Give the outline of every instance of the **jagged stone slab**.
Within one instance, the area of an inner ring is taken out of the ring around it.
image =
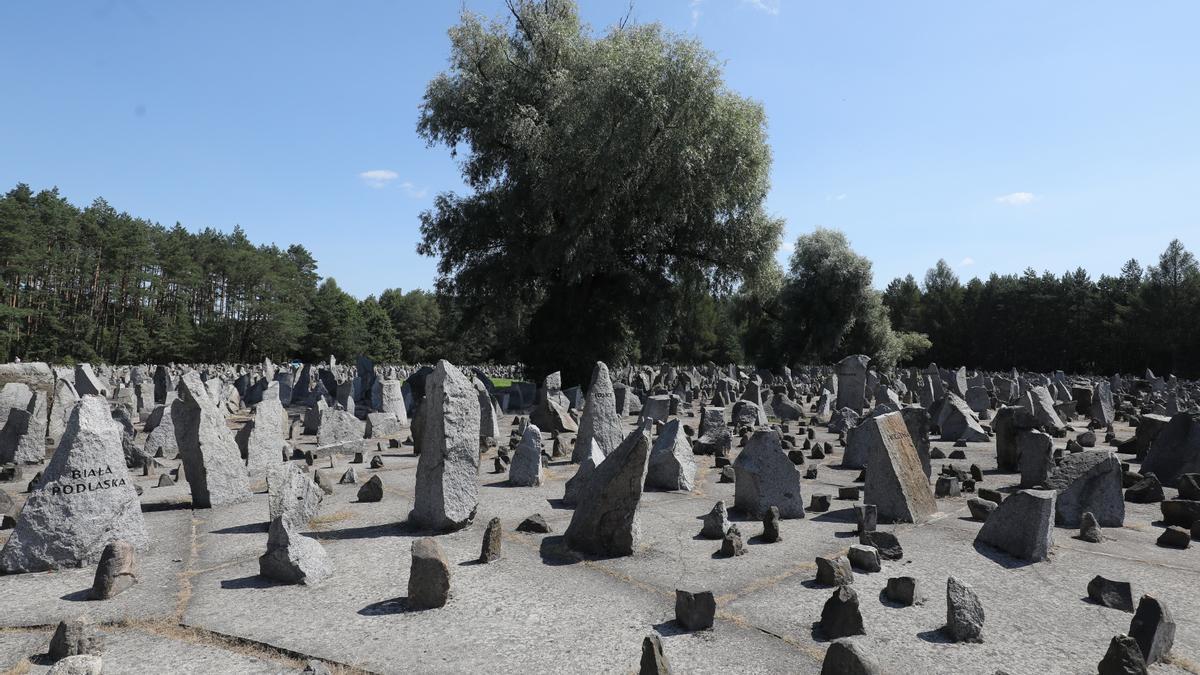
[[[542,484],[544,473],[542,463],[543,445],[540,428],[533,424],[527,425],[520,441],[515,449],[509,469],[509,483],[515,486],[534,487]]]
[[[633,554],[640,541],[639,507],[650,453],[650,421],[646,420],[589,474],[578,496],[578,502],[565,535],[568,546],[578,551],[599,555],[625,556]]]
[[[1045,482],[1048,487],[1057,491],[1055,523],[1058,527],[1079,528],[1084,513],[1091,512],[1102,527],[1119,527],[1124,524],[1125,504],[1122,494],[1123,474],[1119,460],[1108,450],[1090,450],[1067,455]]]
[[[441,359],[426,380],[426,396],[421,406],[423,427],[421,449],[417,469],[414,500],[410,520],[419,527],[440,531],[460,529],[472,521],[478,505],[479,436],[480,412],[476,392],[471,382],[457,367]]]
[[[306,527],[313,518],[317,515],[324,496],[323,491],[308,474],[292,463],[277,463],[267,470],[269,516],[271,520],[281,518],[288,527]]]
[[[694,485],[696,466],[691,445],[683,432],[680,420],[675,419],[665,425],[652,446],[646,478],[646,487],[668,490],[692,491]]]
[[[572,462],[578,463],[584,460],[590,449],[590,442],[594,441],[604,455],[611,453],[619,446],[623,439],[620,416],[617,410],[614,389],[608,367],[602,362],[597,361],[592,373],[590,386],[588,390],[574,450],[572,454]]]
[[[1182,474],[1200,472],[1200,415],[1187,413],[1182,413],[1174,416],[1156,436],[1150,446],[1141,467],[1141,473],[1155,473],[1163,484],[1173,485]]]
[[[284,522],[283,518],[276,518],[271,521],[269,529],[268,546],[267,552],[259,558],[260,574],[265,577],[280,582],[294,584],[317,585],[330,577],[333,571],[326,552],[319,542],[311,538],[301,535]]]
[[[183,375],[178,388],[179,397],[172,405],[171,414],[185,475],[190,486],[193,506],[197,508],[217,507],[250,499],[248,475],[235,441],[198,375],[194,371]]]
[[[975,542],[992,546],[1020,559],[1036,562],[1048,559],[1053,543],[1053,527],[1056,493],[1052,490],[1023,490],[1006,498],[990,515],[977,534]]]
[[[864,490],[864,502],[877,507],[879,517],[886,522],[903,522],[922,523],[937,512],[938,508],[902,414],[897,412],[866,419],[860,426],[867,435],[868,456],[867,475]]]
[[[6,572],[44,571],[95,562],[109,542],[122,539],[138,549],[145,549],[149,542],[138,496],[126,471],[119,427],[111,417],[107,403],[101,397],[87,396],[79,401],[72,413],[62,440],[18,517],[16,526],[0,554],[0,569]]]

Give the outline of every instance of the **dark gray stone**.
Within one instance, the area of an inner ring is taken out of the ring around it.
[[[982,642],[982,634],[984,622],[984,611],[978,597],[972,588],[952,576],[947,579],[947,619],[945,631],[955,642]]]
[[[650,448],[650,421],[643,421],[587,478],[579,494],[577,505],[565,534],[566,543],[574,550],[600,555],[632,555],[640,540],[641,533],[638,516]]]
[[[415,540],[412,545],[412,556],[408,588],[407,606],[412,609],[431,609],[443,607],[447,603],[450,593],[451,570],[441,546],[435,539],[428,537]],[[474,409],[478,412],[477,404]]]
[[[675,593],[675,615],[677,624],[686,630],[693,631],[704,630],[712,628],[714,621],[716,606],[714,595],[711,591],[690,592],[677,589]]]

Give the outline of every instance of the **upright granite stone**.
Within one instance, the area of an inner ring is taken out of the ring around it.
[[[380,380],[379,389],[379,396],[380,400],[379,411],[393,414],[400,424],[406,426],[410,424],[403,394],[403,382],[392,379]]]
[[[701,455],[727,456],[732,448],[732,435],[724,419],[724,407],[705,407],[702,412],[697,440],[693,444],[693,453]]]
[[[72,413],[62,440],[17,518],[16,526],[0,553],[0,570],[8,573],[52,570],[95,562],[109,542],[122,539],[139,550],[145,548],[149,542],[138,496],[126,471],[119,426],[111,417],[107,402],[97,396],[86,396],[79,401]]]
[[[533,487],[542,485],[543,475],[542,459],[543,447],[541,433],[538,427],[530,423],[525,429],[521,439],[516,448],[509,469],[509,483],[516,486]]]
[[[981,602],[972,588],[952,576],[947,580],[947,619],[945,631],[955,642],[981,642],[985,615]]]
[[[844,357],[837,365],[837,398],[836,405],[837,409],[848,408],[858,412],[867,407],[866,390],[867,368],[870,358],[862,354]]]
[[[74,383],[76,391],[80,396],[93,395],[107,397],[109,393],[109,387],[102,383],[95,374],[90,364],[86,363],[82,363],[75,367],[75,379]]]
[[[589,474],[578,495],[577,505],[565,534],[566,542],[570,548],[586,553],[617,556],[632,555],[640,540],[641,533],[638,515],[650,451],[650,421],[645,421]]]
[[[1100,380],[1093,387],[1089,413],[1093,422],[1102,428],[1106,428],[1113,424],[1115,417],[1115,410],[1112,392],[1110,384],[1106,381]]]
[[[108,600],[137,584],[135,567],[136,553],[133,545],[122,540],[115,540],[108,543],[102,552],[93,581],[93,585],[89,593],[89,598],[93,600]]]
[[[1018,471],[1020,454],[1018,439],[1021,431],[1029,431],[1036,427],[1036,421],[1030,413],[1021,406],[1001,406],[997,411],[992,421],[992,427],[995,433],[997,462],[999,468],[1006,471]]]
[[[245,424],[235,437],[236,441],[250,471],[260,474],[268,466],[279,462],[283,451],[287,446],[285,439],[288,434],[288,416],[279,399],[278,390],[278,383],[274,382],[265,391],[263,400],[256,405],[253,419]]]
[[[445,360],[440,360],[426,381],[426,397],[421,405],[423,421],[422,446],[417,468],[414,503],[409,519],[419,527],[440,531],[457,530],[469,524],[475,515],[478,503],[479,438],[480,412],[475,390],[469,379],[456,367]]]
[[[1172,648],[1176,631],[1176,624],[1166,604],[1155,597],[1147,594],[1142,596],[1128,631],[1129,636],[1135,639],[1147,664],[1156,663],[1168,654]]]
[[[800,486],[800,473],[782,449],[780,434],[772,429],[756,430],[734,462],[735,475],[735,507],[754,518],[761,518],[770,506],[777,506],[783,519],[804,517],[804,509]]]
[[[423,610],[443,607],[448,601],[450,594],[451,570],[441,545],[432,536],[414,540],[411,549],[411,562],[408,589],[407,605],[411,609]]]
[[[1044,485],[1055,468],[1052,438],[1044,432],[1034,430],[1030,431],[1020,431],[1017,435],[1018,461],[1021,477],[1018,485],[1023,488],[1038,487]]]
[[[269,516],[271,520],[281,518],[288,527],[306,527],[317,515],[324,496],[323,492],[310,475],[294,464],[281,462],[270,466],[267,470]]]
[[[597,360],[592,373],[591,382],[587,395],[571,460],[574,464],[583,461],[590,450],[590,442],[594,441],[602,454],[607,455],[615,450],[622,441],[621,418],[617,410],[613,384],[606,364]]]
[[[320,425],[317,431],[317,447],[327,447],[360,441],[365,438],[366,434],[365,424],[350,411],[333,408],[322,410],[320,418]]]
[[[1150,446],[1141,467],[1141,473],[1155,473],[1163,484],[1173,485],[1182,474],[1200,472],[1200,414],[1190,413],[1181,413],[1174,416],[1156,436]]]
[[[858,428],[866,428],[868,450],[867,475],[864,490],[864,502],[877,506],[878,516],[886,522],[901,522],[922,523],[937,512],[937,506],[902,414],[897,412],[866,419]]]
[[[1014,557],[1032,562],[1047,560],[1053,544],[1053,527],[1056,493],[1052,490],[1022,490],[1006,498],[990,515],[977,534],[975,542],[990,545],[1005,552]]]
[[[193,508],[217,507],[250,499],[248,475],[234,438],[207,392],[197,373],[193,371],[183,375],[178,388],[179,397],[171,406],[171,415],[180,456],[185,474],[191,489]]]
[[[674,419],[665,425],[654,442],[651,450],[646,479],[646,487],[670,490],[692,491],[694,484],[696,466],[692,447],[684,433],[679,419]]]
[[[1123,474],[1119,460],[1109,450],[1090,450],[1066,455],[1045,482],[1048,487],[1057,491],[1055,524],[1060,527],[1079,528],[1084,513],[1091,512],[1102,527],[1120,527],[1124,524],[1125,504],[1122,493]]]

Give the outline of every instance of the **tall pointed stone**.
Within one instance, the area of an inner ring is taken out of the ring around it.
[[[591,554],[623,556],[632,555],[640,540],[641,534],[638,513],[650,452],[650,422],[646,421],[629,435],[588,477],[580,492],[577,505],[565,535],[566,543],[573,549]]]
[[[597,361],[594,368],[572,456],[572,462],[577,463],[583,461],[590,449],[590,441],[594,441],[604,455],[611,453],[619,446],[623,439],[620,416],[617,412],[614,391],[608,368],[603,362]]]
[[[149,543],[140,502],[126,471],[120,427],[112,418],[106,400],[96,396],[86,396],[80,400],[72,412],[59,445],[17,519],[16,527],[0,553],[0,570],[11,573],[57,569],[97,561],[108,542],[120,539],[141,550]]]
[[[477,393],[470,380],[454,365],[443,359],[439,361],[425,383],[425,399],[421,405],[422,443],[417,469],[414,502],[410,520],[419,527],[441,531],[456,530],[470,523],[475,514],[478,503],[478,489],[480,409]]]
[[[800,486],[800,475],[795,466],[783,451],[779,433],[772,429],[756,430],[734,463],[735,475],[735,507],[754,518],[761,518],[771,506],[777,506],[782,518],[799,518],[805,516]]]
[[[286,445],[285,439],[288,433],[288,416],[280,402],[278,382],[272,382],[265,391],[262,400],[255,406],[253,419],[240,430],[235,439],[250,471],[261,472],[268,466],[279,462],[281,451]]]
[[[672,490],[691,491],[694,486],[696,465],[691,445],[682,430],[680,420],[674,419],[665,425],[652,446],[646,480],[646,487]]]
[[[171,416],[186,478],[190,486],[193,506],[197,508],[217,507],[250,499],[248,475],[234,438],[212,400],[198,374],[194,371],[186,374],[181,378],[178,390],[179,397],[171,406]]]

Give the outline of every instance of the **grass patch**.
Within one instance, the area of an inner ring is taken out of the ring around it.
[[[340,510],[330,514],[319,515],[311,520],[310,523],[315,526],[326,525],[346,520],[352,517],[354,513],[344,510]]]
[[[518,382],[518,381],[506,378],[494,378],[490,378],[493,386],[497,389],[505,389],[511,386],[514,382]]]

